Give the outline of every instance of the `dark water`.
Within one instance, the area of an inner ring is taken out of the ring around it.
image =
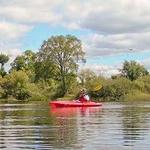
[[[34,103],[36,102],[28,104],[0,104],[0,149],[9,150],[21,150],[23,149],[28,150],[32,149],[41,150],[84,150],[150,150],[150,103],[147,102],[134,103],[127,104],[123,103],[104,103],[103,107],[97,108],[74,108],[54,109],[50,109],[47,102],[43,103]]]

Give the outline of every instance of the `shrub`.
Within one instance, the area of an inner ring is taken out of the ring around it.
[[[124,101],[145,101],[150,100],[150,95],[137,90],[134,90],[129,93],[124,97]]]
[[[4,90],[3,93],[3,97],[9,98],[7,97],[12,96],[14,97],[14,98],[23,100],[29,97],[29,95],[27,91],[27,84],[29,79],[28,78],[28,77],[25,72],[21,71],[14,71],[4,77],[1,82],[2,83],[0,83],[3,90]]]
[[[117,101],[121,99],[128,93],[129,93],[132,88],[132,82],[129,80],[125,78],[118,78],[114,80],[111,80],[109,84],[105,85],[102,89],[99,94],[100,96],[101,97],[106,100],[109,101]]]
[[[27,85],[27,89],[29,94],[29,98],[28,99],[33,101],[46,100],[47,100],[47,98],[43,92],[43,89],[42,89],[35,84],[33,83],[31,83]]]

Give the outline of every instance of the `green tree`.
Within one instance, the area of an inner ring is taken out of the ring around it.
[[[8,56],[4,54],[0,54],[0,62],[1,66],[0,73],[1,76],[5,76],[6,74],[4,67],[5,63],[7,63],[9,61],[9,57]]]
[[[29,96],[27,88],[27,84],[29,83],[29,79],[26,73],[22,71],[12,71],[10,74],[6,75],[2,81],[0,83],[1,86],[4,91],[3,94],[4,97],[8,98],[9,96],[13,97],[17,99],[21,99],[22,100],[28,98]]]
[[[121,71],[122,76],[123,76],[131,80],[132,81],[137,79],[142,76],[148,75],[149,74],[148,71],[144,68],[145,67],[139,64],[135,61],[132,61],[128,62],[130,61],[125,61],[123,64],[123,69]]]
[[[84,54],[85,54],[82,49],[81,42],[81,41],[74,36],[68,35],[64,36],[60,35],[61,36],[53,36],[46,41],[45,40],[38,54],[38,58],[37,60],[42,63],[43,62],[49,62],[50,64],[48,69],[52,71],[48,73],[51,74],[51,72],[55,75],[54,78],[55,78],[60,81],[61,81],[61,85],[62,95],[63,95],[67,92],[68,88],[67,83],[67,78],[68,74],[72,73],[76,74],[76,72],[78,68],[77,62],[80,61],[84,60]],[[47,68],[44,69],[47,70]]]
[[[36,62],[35,63],[35,81],[37,82],[41,80],[47,81],[48,80],[55,77],[55,79],[57,78],[56,75],[56,70],[55,66],[49,59],[49,58],[44,59],[40,58],[44,56],[40,56],[38,53],[38,57]]]
[[[21,70],[26,72],[30,77],[32,79],[34,75],[35,71],[35,67],[34,64],[35,66],[36,53],[35,53],[30,50],[26,50],[22,55],[16,57],[16,59],[11,63],[11,67],[12,67],[10,71],[16,70],[17,71]]]
[[[15,60],[11,63],[12,68],[10,69],[18,71],[19,70],[34,70],[34,64],[36,56],[35,57],[36,54],[30,50],[26,50],[21,56],[17,56]]]
[[[4,64],[8,62],[9,58],[8,56],[4,54],[0,54],[0,59],[1,69],[4,68]]]
[[[118,78],[114,80],[110,80],[106,85],[105,84],[99,94],[103,100],[104,99],[110,101],[117,101],[122,100],[125,96],[127,94],[133,89],[132,86],[132,82],[128,79],[124,77],[120,77],[122,78]]]

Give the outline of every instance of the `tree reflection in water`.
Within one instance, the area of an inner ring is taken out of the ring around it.
[[[138,107],[136,103],[136,105],[134,104],[135,105],[130,104],[132,105],[125,105],[125,106],[122,111],[122,115],[123,119],[122,118],[123,124],[123,129],[124,141],[124,145],[127,146],[134,146],[136,142],[138,143],[139,141],[144,140],[144,138],[146,133],[149,128],[148,126],[149,126],[146,121],[146,113],[150,112],[147,108],[143,107]]]

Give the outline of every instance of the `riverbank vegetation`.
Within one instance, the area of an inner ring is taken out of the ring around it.
[[[17,56],[13,62],[11,62],[9,71],[5,72],[5,64],[9,61],[9,57],[4,54],[0,54],[0,62],[1,66],[0,71],[0,98],[5,99],[30,100],[47,100],[61,98],[73,99],[77,96],[80,89],[84,87],[89,93],[92,99],[99,101],[106,101],[145,100],[150,100],[150,76],[148,71],[141,65],[135,61],[125,61],[123,64],[122,69],[119,70],[120,74],[115,75],[109,78],[107,78],[89,69],[79,70],[79,63],[86,63],[85,56],[85,52],[83,51],[81,41],[74,36],[69,35],[65,36],[59,36],[51,36],[48,40],[44,41],[39,51],[35,52],[31,50],[27,50],[21,55]]]

